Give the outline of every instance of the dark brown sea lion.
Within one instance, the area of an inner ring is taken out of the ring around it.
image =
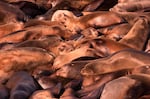
[[[132,79],[128,77],[120,77],[120,78],[113,80],[107,83],[104,88],[101,96],[100,99],[136,99],[141,96],[144,91],[143,87],[142,89],[142,84],[141,82],[134,79]]]
[[[25,48],[15,48],[7,50],[0,50],[0,63],[1,61],[0,69],[1,67],[0,74],[1,74],[0,78],[0,82],[1,82],[7,78],[9,78],[13,72],[14,73],[16,71],[24,70],[29,71],[34,71],[32,70],[40,65],[48,64],[48,63],[52,62],[53,58],[54,59],[53,55],[52,55],[43,49],[39,48],[31,47],[25,47],[27,48],[23,47]]]
[[[38,15],[44,14],[46,11],[46,9],[44,7],[40,6],[35,3],[30,2],[26,1],[21,1],[17,2],[12,2],[11,4],[18,7],[20,9],[22,10],[20,11],[23,11],[25,15],[29,18],[34,18]]]
[[[59,26],[50,26],[52,27],[48,26],[42,25],[43,26],[39,25],[38,26],[25,28],[25,30],[17,31],[4,36],[2,36],[4,37],[0,39],[0,43],[9,42],[17,43],[20,42],[27,40],[31,40],[38,39],[44,36],[52,35],[61,36],[61,37],[66,39],[70,38],[70,37],[72,34],[64,28],[63,27],[58,25]]]
[[[150,55],[146,53],[140,51],[132,50],[123,50],[125,51],[120,51],[115,53],[112,55],[105,58],[102,58],[89,63],[81,70],[81,74],[84,75],[96,75],[108,73],[117,71],[127,69],[131,69],[137,67],[143,66],[146,65],[150,65],[150,60],[149,62],[150,56]]]
[[[42,48],[48,51],[54,51],[51,49],[54,49],[54,47],[58,46],[61,42],[62,39],[58,36],[54,35],[50,35],[52,36],[43,37],[39,39],[33,40],[28,40],[15,44],[14,47],[35,47]],[[54,54],[56,54],[55,52]]]
[[[143,50],[146,42],[147,41],[150,30],[149,27],[149,23],[148,23],[149,21],[145,18],[139,18],[127,34],[127,35],[124,36],[119,42],[122,44],[124,44],[138,50]]]
[[[8,99],[9,97],[9,89],[4,85],[0,84],[0,99]]]
[[[10,78],[6,84],[6,85],[10,90],[10,98],[8,99],[27,99],[35,90],[39,89],[39,87],[32,77],[32,76],[27,73],[28,72],[23,71],[19,71],[19,72],[14,73],[11,78]]]
[[[3,24],[11,22],[15,22],[22,21],[22,22],[26,21],[27,18],[23,12],[18,8],[10,4],[6,3],[2,1],[0,1],[0,24]]]

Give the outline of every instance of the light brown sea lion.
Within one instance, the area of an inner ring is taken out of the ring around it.
[[[98,29],[98,33],[99,32],[105,35],[106,37],[107,38],[117,41],[121,39],[127,34],[131,27],[130,24],[126,23],[123,23],[123,24],[108,26],[110,27],[106,27]]]
[[[8,42],[15,43],[21,42],[27,40],[29,37],[30,39],[30,37],[33,33],[32,32],[28,32],[24,30],[20,30],[20,31],[13,32],[9,34],[4,36],[0,39],[0,43],[4,43]]]
[[[24,29],[30,32],[34,32],[35,35],[39,34],[40,35],[58,35],[65,39],[69,39],[73,34],[72,33],[65,29],[65,27],[59,24],[57,25],[55,25],[55,24],[50,26],[44,25],[39,25],[31,27],[28,27]]]
[[[27,40],[31,40],[38,39],[44,36],[53,35],[61,36],[61,37],[66,39],[70,38],[71,34],[72,35],[71,33],[60,26],[53,26],[51,27],[43,25],[42,26],[38,25],[40,26],[26,28],[25,30],[17,31],[4,36],[2,36],[4,37],[0,39],[0,43],[9,42],[16,43],[21,42]]]
[[[101,96],[100,99],[136,99],[141,96],[144,91],[143,87],[142,89],[142,84],[141,82],[134,79],[132,79],[128,77],[120,77],[120,78],[113,80],[107,83],[104,88]]]
[[[114,41],[104,37],[100,37],[95,39],[94,39],[89,42],[91,45],[89,45],[93,47],[92,48],[96,50],[98,55],[99,56],[104,57],[112,54],[119,51],[127,49],[132,49],[132,48],[124,44],[122,44],[116,41]]]
[[[25,47],[23,48],[15,48],[7,50],[0,50],[0,63],[1,61],[0,69],[1,67],[0,74],[1,74],[0,78],[0,82],[1,82],[7,78],[9,78],[13,72],[14,73],[16,71],[24,70],[29,71],[34,71],[32,70],[40,65],[48,64],[48,63],[52,62],[53,58],[54,59],[53,55],[52,55],[43,49],[39,48],[31,47]]]
[[[42,38],[34,40],[28,40],[15,44],[14,47],[35,47],[42,48],[48,51],[53,51],[51,50],[55,48],[52,48],[58,46],[58,43],[59,45],[62,39],[58,36],[54,35],[53,35],[49,36],[43,37]],[[54,54],[56,54],[55,52]]]
[[[143,1],[133,2],[129,4],[130,3],[119,3],[112,8],[111,7],[111,11],[118,12],[132,12],[137,11],[142,9],[146,9],[149,8],[150,4],[150,2],[147,0],[148,1]]]
[[[33,19],[29,19],[28,21],[24,23],[24,27],[27,28],[28,27],[40,25],[53,26],[62,25],[58,22],[54,21],[53,22],[48,20],[43,20]]]
[[[56,57],[54,61],[53,66],[54,69],[58,69],[65,65],[65,64],[69,63],[75,59],[80,57],[89,56],[94,56],[92,52],[91,52],[87,46],[83,46],[83,47],[73,50],[75,51],[68,52],[70,53],[60,55]]]
[[[84,75],[97,75],[113,72],[126,69],[131,69],[137,67],[143,66],[146,65],[150,65],[149,58],[150,60],[150,55],[146,53],[140,51],[132,50],[123,50],[118,52],[117,52],[113,54],[112,55],[105,58],[98,59],[94,61],[89,63],[81,70],[81,74]]]
[[[75,61],[73,62],[72,62],[68,64],[66,64],[60,68],[60,69],[56,71],[56,75],[61,77],[73,79],[81,79],[82,76],[81,76],[80,72],[83,67],[88,63],[91,61]]]
[[[23,27],[23,23],[19,22],[13,23],[15,22],[11,22],[3,25],[0,25],[0,38],[10,33],[17,31],[22,30],[24,26]]]
[[[100,27],[104,27],[112,25],[117,24],[124,22],[125,22],[123,18],[122,18],[117,14],[112,12],[98,11],[100,12],[96,12],[86,15],[82,16],[78,18],[74,18],[67,15],[63,16],[63,18],[60,18],[65,20],[60,20],[60,22],[63,22],[65,24],[66,28],[73,32],[77,32],[90,27],[94,27],[95,28]],[[58,18],[57,20],[57,17],[55,18],[56,17],[52,18],[56,20],[55,21],[60,19]]]
[[[146,42],[148,38],[149,32],[150,32],[148,20],[145,18],[139,18],[127,34],[127,35],[124,36],[119,42],[122,44],[124,44],[138,50],[143,50]]]

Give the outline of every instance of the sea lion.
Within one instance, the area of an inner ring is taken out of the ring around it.
[[[0,84],[0,99],[8,99],[9,97],[9,89],[5,86],[6,85]]]
[[[18,8],[12,5],[2,1],[0,1],[0,10],[1,8],[0,13],[0,24],[3,24],[11,22],[21,22],[19,21],[23,22],[26,21],[27,18],[25,14]]]
[[[131,26],[129,23],[122,23],[124,24],[113,25],[111,26],[98,29],[97,31],[101,33],[107,38],[111,39],[112,40],[118,41],[124,37],[128,32],[130,30]]]
[[[75,61],[73,62],[72,62],[68,64],[66,64],[60,68],[60,69],[56,71],[56,75],[61,77],[73,79],[79,79],[83,76],[80,74],[81,69],[88,63],[91,61]]]
[[[10,33],[10,34],[4,36],[0,39],[0,43],[9,42],[16,43],[21,42],[27,40],[33,40],[38,39],[42,37],[50,35],[55,35],[63,37],[61,38],[69,39],[72,34],[68,31],[62,27],[60,26],[50,26],[52,27],[43,25],[41,27],[39,24],[39,26],[24,28],[26,29],[22,30]]]
[[[28,40],[15,44],[14,47],[35,47],[42,48],[48,51],[54,51],[51,49],[55,49],[52,47],[54,47],[58,46],[61,42],[62,40],[59,36],[53,35],[49,36],[43,37],[42,38],[34,40]],[[57,53],[52,52],[55,54]]]
[[[80,57],[89,56],[94,56],[92,52],[91,52],[87,46],[83,46],[83,47],[73,50],[75,51],[68,52],[70,53],[60,55],[56,57],[53,63],[53,66],[51,66],[55,69],[58,69],[65,65],[65,64],[69,63],[75,59]]]
[[[128,77],[120,77],[120,78],[113,80],[107,83],[106,84],[104,88],[101,96],[100,99],[111,99],[109,98],[114,99],[136,99],[141,96],[144,91],[143,87],[142,89],[142,84],[141,82],[134,79],[132,79]]]
[[[92,44],[90,46],[94,49],[96,50],[97,54],[97,56],[104,57],[108,56],[116,52],[127,49],[132,49],[132,47],[130,47],[124,44],[122,44],[116,41],[114,41],[104,37],[100,37],[96,38],[92,40],[88,43]]]
[[[6,85],[10,90],[10,98],[8,99],[27,99],[34,91],[39,89],[39,87],[32,77],[32,76],[27,73],[28,72],[23,71],[19,71],[19,72],[14,73],[11,78],[10,78],[6,84]]]
[[[119,42],[119,43],[124,44],[133,48],[137,50],[143,50],[146,42],[147,41],[150,30],[149,27],[149,20],[148,22],[147,18],[143,17],[145,18],[140,17],[142,18],[139,18],[127,34],[127,35],[124,36]]]
[[[22,30],[24,26],[22,22],[18,22],[14,23],[15,22],[11,22],[3,25],[0,25],[0,38],[10,33],[17,31]]]
[[[150,2],[147,0],[148,1],[143,1],[133,2],[129,4],[128,2],[126,3],[119,3],[112,8],[111,7],[111,11],[118,12],[134,12],[142,9],[146,9],[149,8],[150,4]]]
[[[12,73],[14,73],[16,71],[25,70],[29,72],[29,71],[33,71],[33,69],[41,65],[48,64],[54,59],[54,56],[43,49],[39,48],[31,47],[26,47],[22,48],[14,48],[7,50],[0,50],[0,63],[1,61],[0,69],[1,67],[0,74],[1,74],[0,79],[1,84],[2,82],[2,81],[10,77]]]
[[[117,14],[112,12],[99,11],[97,12],[96,12],[89,14],[76,18],[76,17],[74,18],[66,15],[64,16],[63,17],[64,20],[60,20],[60,22],[63,22],[68,30],[72,31],[74,33],[75,31],[75,33],[90,27],[98,28],[99,27],[104,27],[116,24],[118,24],[126,21]],[[58,20],[59,20],[59,18],[57,19],[57,17],[52,19]]]
[[[19,10],[20,8],[22,12],[23,11],[25,15],[29,18],[34,18],[38,15],[44,14],[46,12],[46,8],[45,10],[44,6],[40,6],[35,3],[26,1],[22,0],[24,1],[15,2],[9,3],[19,8]]]
[[[134,79],[141,82],[143,85],[143,87],[145,90],[149,90],[150,88],[150,83],[149,85],[150,79],[150,75],[149,74],[137,73],[138,74],[134,74],[127,76],[130,77],[132,79]],[[148,92],[149,91],[147,91],[147,92]]]
[[[115,53],[107,57],[95,60],[95,61],[89,63],[81,70],[81,74],[84,75],[97,75],[113,72],[126,69],[131,69],[137,67],[138,67],[146,65],[150,65],[150,62],[148,60],[150,59],[150,55],[146,53],[139,51],[133,50],[129,49],[131,50],[123,50]]]

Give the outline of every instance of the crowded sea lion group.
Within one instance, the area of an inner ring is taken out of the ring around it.
[[[0,99],[150,99],[150,0],[1,0],[0,3]]]

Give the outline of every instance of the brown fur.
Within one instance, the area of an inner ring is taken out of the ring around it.
[[[150,65],[149,58],[150,60],[150,58],[149,54],[138,51],[132,50],[123,50],[125,51],[121,51],[114,54],[108,57],[99,59],[89,63],[81,70],[81,74],[84,75],[96,75],[108,73],[117,71],[127,69],[131,69],[136,67],[140,67],[146,65]]]
[[[148,20],[145,18],[139,18],[127,34],[127,35],[124,36],[119,42],[122,44],[124,44],[138,50],[143,50],[147,39],[150,31],[149,26]]]
[[[100,33],[104,34],[104,36],[107,36],[105,37],[116,41],[117,41],[123,38],[128,32],[131,27],[128,23],[123,23],[125,24],[121,24],[107,27],[101,28],[98,30]]]
[[[111,10],[113,10],[115,12],[132,12],[137,11],[142,9],[146,9],[149,8],[150,4],[150,2],[148,1],[140,1],[138,2],[133,2],[129,4],[130,3],[119,3],[112,8]]]
[[[42,65],[52,62],[52,61],[54,57],[47,52],[43,49],[31,47],[27,47],[25,48],[17,48],[6,50],[1,50],[0,53],[0,59],[1,63],[0,68],[1,68],[0,73],[1,74],[0,78],[0,82],[5,79],[9,77],[13,72],[23,70],[31,71],[38,66],[44,64]]]
[[[23,23],[10,23],[12,22],[5,24],[4,25],[0,25],[0,38],[6,35],[16,31],[24,29],[23,28]]]
[[[60,21],[62,20],[59,21],[62,22],[65,24],[66,28],[73,32],[73,33],[90,27],[95,27],[93,28],[100,27],[104,27],[120,23],[124,22],[124,21],[121,17],[114,13],[110,12],[106,12],[100,11],[102,12],[96,12],[86,15],[82,16],[78,18],[75,17],[75,18],[71,16],[71,17],[67,15],[63,16],[62,16],[64,20]],[[58,17],[58,19],[56,18],[58,21],[59,19]],[[106,18],[108,19],[105,19]]]
[[[104,88],[101,96],[100,99],[137,99],[143,92],[143,90],[141,82],[135,80],[128,77],[121,77],[119,78],[114,80],[107,83]]]
[[[77,49],[66,54],[63,54],[56,57],[54,61],[53,66],[54,69],[58,69],[65,65],[65,64],[69,63],[73,60],[80,57],[87,56],[93,56],[93,52],[92,54],[88,49],[89,48],[84,46],[82,47]]]

